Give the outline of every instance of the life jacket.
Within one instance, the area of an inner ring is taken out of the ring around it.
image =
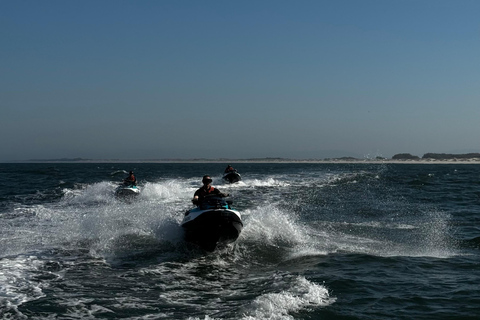
[[[211,193],[216,189],[212,186],[209,187],[211,188],[206,189],[202,187],[194,194],[199,196],[199,198],[202,198]]]
[[[205,190],[207,194],[209,194],[214,191],[215,188],[213,186],[209,186],[211,187],[207,190]]]

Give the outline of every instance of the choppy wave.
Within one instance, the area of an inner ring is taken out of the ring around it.
[[[358,276],[347,261],[368,265],[371,261],[408,263],[409,259],[438,259],[447,262],[453,257],[468,256],[461,251],[478,248],[478,237],[463,237],[471,240],[457,241],[452,234],[453,213],[394,186],[383,167],[373,170],[349,170],[334,168],[291,170],[269,173],[243,174],[241,182],[233,184],[224,183],[219,175],[213,177],[217,187],[231,194],[235,208],[243,214],[244,228],[236,244],[207,255],[184,241],[180,222],[185,211],[191,207],[191,198],[199,183],[199,177],[190,175],[157,176],[140,182],[141,194],[133,201],[123,201],[113,195],[118,182],[112,180],[73,182],[64,177],[49,189],[9,197],[1,212],[0,265],[0,306],[4,317],[27,318],[35,312],[35,302],[47,299],[53,311],[44,313],[46,319],[56,312],[72,318],[108,318],[120,314],[131,314],[132,319],[145,317],[175,319],[295,319],[297,314],[308,314],[339,303],[336,292],[323,283],[349,281]],[[409,176],[404,185],[411,186]],[[374,272],[366,267],[365,273]],[[99,299],[92,297],[94,291]]]
[[[335,302],[336,298],[331,297],[327,289],[322,285],[316,284],[309,281],[303,277],[296,277],[292,281],[288,281],[290,287],[278,292],[262,294],[253,301],[246,309],[242,318],[246,320],[265,319],[296,319],[289,313],[296,312],[302,309],[320,307],[324,307]],[[283,278],[278,282],[285,282]]]
[[[35,279],[35,271],[41,268],[42,263],[38,258],[33,255],[28,256],[22,255],[12,257],[5,257],[0,260],[0,311],[0,316],[8,318],[8,314],[20,319],[28,319],[18,310],[18,306],[24,303],[38,299],[45,296],[42,290],[43,282],[39,279]]]

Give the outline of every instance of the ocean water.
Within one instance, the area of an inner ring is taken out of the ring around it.
[[[480,166],[467,164],[342,164],[234,163],[244,180],[231,186],[220,180],[225,164],[212,163],[152,164],[145,163],[121,164],[43,164],[0,164],[0,318],[7,319],[446,319],[480,319]],[[204,174],[211,174],[216,187],[231,194],[234,208],[243,214],[244,228],[236,244],[208,254],[184,242],[180,222]],[[142,193],[135,201],[122,201],[114,197],[114,189],[130,169],[135,171]]]

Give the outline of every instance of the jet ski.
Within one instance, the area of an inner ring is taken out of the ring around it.
[[[207,196],[197,207],[187,211],[181,225],[185,232],[185,241],[196,244],[202,249],[209,252],[213,252],[217,247],[221,247],[236,241],[241,232],[243,225],[241,218],[241,214],[237,211],[231,208],[232,201],[227,201],[222,197],[216,196]]]
[[[226,181],[230,183],[234,183],[240,181],[241,179],[241,175],[235,170],[233,171],[231,171],[224,173],[223,178]]]
[[[135,185],[131,184],[127,185],[123,184],[116,188],[115,192],[115,196],[120,197],[132,197],[136,196],[140,194],[140,189]]]

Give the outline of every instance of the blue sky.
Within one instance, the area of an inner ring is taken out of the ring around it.
[[[242,158],[264,157],[317,158],[345,156],[372,157],[408,152],[420,156],[428,152],[464,153],[480,151],[480,1],[407,0],[271,1],[16,1],[0,0],[0,134],[4,138],[0,161],[81,157],[95,159]]]

